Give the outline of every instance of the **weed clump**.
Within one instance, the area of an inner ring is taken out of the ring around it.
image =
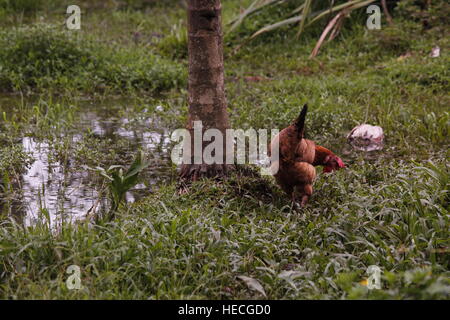
[[[8,12],[17,12],[30,13],[35,12],[43,8],[44,2],[44,0],[0,0],[0,9],[2,9]]]
[[[419,22],[421,22],[424,29],[431,29],[436,28],[440,29],[445,30],[445,26],[449,24],[450,4],[445,1],[436,1],[432,3],[431,1],[419,0],[403,0],[398,3],[395,10],[401,17]]]
[[[26,168],[30,166],[33,161],[29,153],[24,151],[21,145],[16,144],[9,146],[0,148],[0,172],[6,173],[7,172],[14,172],[23,173],[26,169]]]
[[[182,29],[181,31],[177,32],[173,32],[168,36],[164,37],[158,44],[158,49],[161,54],[170,58],[179,59],[186,59],[188,56],[188,44],[187,31]]]
[[[83,38],[73,33],[61,30],[51,25],[38,24],[0,32],[0,87],[7,91],[38,91],[50,88],[86,91],[96,90],[107,91],[121,91],[140,90],[154,92],[164,91],[183,84],[183,73],[179,65],[175,64],[143,50],[134,50],[124,49],[114,50],[106,45]]]
[[[79,42],[68,33],[61,32],[50,26],[46,25],[31,27],[25,27],[0,33],[0,42],[2,50],[0,50],[2,76],[0,78],[5,88],[10,88],[23,85],[35,87],[42,83],[49,82],[53,79],[57,78],[68,77],[78,69],[82,67],[89,71],[99,67],[100,61],[94,57],[91,48],[81,46]]]
[[[381,49],[385,52],[393,54],[399,54],[404,53],[410,49],[410,43],[408,34],[404,31],[399,28],[395,27],[388,27],[372,33],[373,34],[374,42],[378,44],[379,49]]]
[[[21,145],[15,144],[13,145],[0,148],[0,203],[2,202],[3,194],[7,192],[11,187],[11,181],[18,176],[26,171],[29,166],[34,162],[30,154],[24,151]]]

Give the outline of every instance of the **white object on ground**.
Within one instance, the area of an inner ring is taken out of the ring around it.
[[[435,58],[440,56],[440,47],[438,46],[436,46],[432,48],[430,55],[430,57]]]
[[[374,126],[367,124],[361,124],[351,130],[347,137],[349,143],[356,149],[364,151],[369,151],[382,150],[383,146],[384,137],[383,130],[380,126]]]

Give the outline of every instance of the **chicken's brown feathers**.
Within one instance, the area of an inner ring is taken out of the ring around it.
[[[302,109],[301,113],[300,114],[295,121],[294,124],[297,130],[299,139],[300,138],[303,138],[304,134],[305,126],[305,120],[307,112],[308,107],[307,104],[305,104]]]

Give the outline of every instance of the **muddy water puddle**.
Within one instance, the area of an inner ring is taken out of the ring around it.
[[[127,113],[127,101],[120,102],[84,103],[75,114],[71,129],[64,133],[63,140],[51,141],[26,134],[17,141],[31,157],[33,162],[15,183],[13,199],[9,203],[12,213],[21,217],[26,225],[31,225],[43,219],[50,219],[50,224],[55,226],[64,221],[73,221],[83,219],[89,211],[106,211],[109,205],[106,189],[94,165],[83,163],[83,148],[89,151],[92,159],[110,156],[112,154],[121,159],[117,162],[111,162],[103,168],[113,164],[129,166],[138,150],[143,150],[151,164],[141,175],[142,182],[126,193],[126,202],[131,203],[152,193],[156,185],[171,178],[173,171],[170,159],[170,146],[169,131],[161,127],[152,115],[146,112],[141,114],[131,110]],[[68,149],[64,156],[56,156],[56,149]],[[85,140],[86,136],[93,137],[92,140]],[[62,141],[68,146],[61,148]],[[98,145],[90,145],[98,141]]]

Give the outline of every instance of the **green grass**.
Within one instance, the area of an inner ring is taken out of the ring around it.
[[[37,24],[30,27],[26,26],[0,32],[0,84],[3,90],[14,92],[43,92],[50,89],[56,92],[77,90],[90,93],[99,92],[107,94],[111,92],[127,92],[135,90],[156,93],[183,85],[185,81],[185,72],[178,64],[164,59],[150,52],[144,52],[144,48],[129,48],[121,47],[117,49],[103,45],[88,38],[79,37],[76,33],[65,31],[60,27],[49,25]]]
[[[374,173],[374,165],[365,165],[328,177],[319,178],[311,206],[302,212],[292,211],[271,182],[254,176],[233,176],[225,183],[197,183],[189,195],[174,198],[175,186],[161,187],[157,194],[125,210],[112,222],[93,225],[86,222],[76,226],[67,225],[57,234],[51,234],[45,224],[26,230],[9,221],[3,221],[1,231],[2,261],[1,274],[9,274],[0,287],[5,298],[153,298],[157,299],[202,298],[262,298],[235,278],[242,274],[259,280],[265,289],[268,298],[276,299],[347,298],[444,298],[450,287],[447,276],[448,255],[436,249],[448,247],[448,216],[444,207],[448,197],[448,176],[443,165],[430,163],[420,168],[411,163],[388,167],[380,164]],[[383,270],[383,290],[367,291],[358,282],[364,279],[366,267],[376,264]],[[72,264],[82,266],[83,291],[68,291],[65,287],[65,269]]]
[[[349,168],[330,175],[319,174],[312,199],[305,210],[294,210],[271,177],[262,177],[250,170],[240,170],[223,182],[207,180],[194,184],[190,194],[178,195],[175,173],[137,203],[121,207],[113,221],[85,222],[63,225],[58,232],[49,230],[45,215],[39,224],[28,228],[5,214],[0,221],[0,298],[180,299],[251,299],[264,297],[237,278],[243,275],[258,280],[269,299],[449,299],[449,121],[449,42],[441,33],[443,25],[424,31],[420,22],[396,19],[395,27],[369,32],[358,22],[348,21],[340,36],[323,46],[317,59],[308,59],[320,31],[319,27],[307,30],[299,40],[295,40],[296,27],[261,36],[235,52],[240,40],[269,17],[262,16],[225,38],[226,85],[231,123],[234,128],[283,128],[297,116],[301,105],[308,101],[307,136],[341,155]],[[15,141],[25,135],[52,141],[52,158],[73,159],[72,171],[87,166],[130,165],[131,158],[116,151],[129,146],[121,139],[116,149],[108,148],[109,140],[84,131],[78,144],[70,145],[67,135],[80,129],[75,126],[84,99],[91,99],[130,98],[128,109],[116,112],[132,121],[155,114],[163,127],[170,129],[182,127],[187,118],[185,12],[180,6],[170,8],[152,7],[150,11],[93,11],[82,19],[85,27],[77,37],[58,28],[58,15],[50,13],[43,14],[49,26],[39,28],[33,16],[25,17],[21,25],[6,22],[0,41],[14,37],[15,41],[1,47],[0,75],[3,88],[24,94],[23,99],[0,100],[0,169],[4,172],[21,172],[30,160]],[[356,124],[367,123],[383,126],[386,137],[385,149],[369,154],[352,150],[344,137]],[[370,265],[378,265],[382,271],[382,290],[369,290],[361,284]],[[80,265],[83,290],[70,292],[65,285],[67,266]],[[239,1],[224,1],[225,24],[239,11]],[[59,47],[49,61],[38,57],[49,44]],[[440,58],[429,58],[430,49],[438,44],[441,48]],[[136,44],[131,34],[140,31],[142,37]],[[35,57],[32,64],[25,63],[27,55]],[[157,113],[156,105],[163,105],[165,112]],[[3,186],[11,185],[3,175]],[[399,58],[409,52],[410,58]],[[32,92],[40,96],[26,96]]]

